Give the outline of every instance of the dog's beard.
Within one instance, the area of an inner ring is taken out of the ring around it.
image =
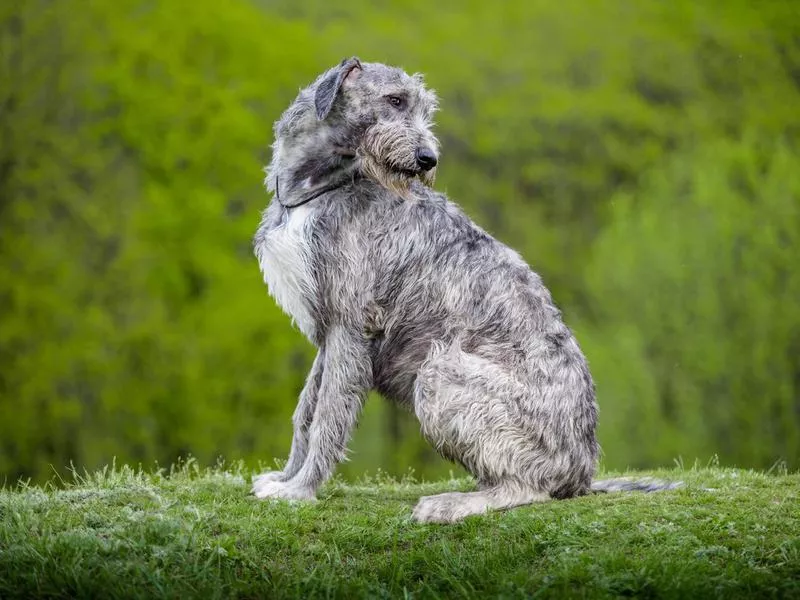
[[[420,174],[419,179],[428,187],[433,187],[435,182],[436,174],[436,167]]]
[[[362,156],[361,165],[362,172],[368,177],[387,189],[396,193],[404,199],[409,199],[413,198],[412,187],[412,181],[418,180],[428,187],[432,187],[435,180],[435,168],[425,172],[399,168],[394,168],[380,162],[370,155]]]

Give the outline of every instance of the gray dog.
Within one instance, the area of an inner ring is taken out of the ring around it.
[[[345,454],[346,446],[369,389],[416,412],[423,434],[443,456],[461,464],[477,478],[478,491],[421,497],[412,514],[419,521],[450,522],[485,511],[586,494],[589,490],[660,489],[670,484],[616,480],[592,483],[599,448],[595,436],[597,417],[594,388],[586,360],[542,282],[519,255],[483,231],[442,194],[431,189],[438,158],[438,142],[430,130],[437,100],[419,75],[410,76],[399,69],[351,58],[325,73],[301,93],[275,125],[275,143],[265,185],[275,196],[264,214],[253,244],[270,293],[319,350],[293,416],[294,433],[290,455],[283,471],[265,473],[254,480],[253,491],[258,498],[311,499]]]

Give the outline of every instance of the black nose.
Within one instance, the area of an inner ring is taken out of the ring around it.
[[[425,147],[417,148],[416,155],[416,160],[418,165],[422,171],[429,171],[437,165],[437,157],[431,149]]]

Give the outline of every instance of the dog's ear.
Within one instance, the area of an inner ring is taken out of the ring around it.
[[[357,57],[352,57],[342,61],[342,63],[322,80],[317,87],[315,95],[315,107],[318,120],[324,120],[330,112],[333,106],[335,100],[344,82],[354,80],[358,75],[362,69],[361,63]]]

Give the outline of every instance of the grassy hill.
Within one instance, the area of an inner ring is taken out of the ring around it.
[[[681,489],[662,493],[597,495],[476,517],[455,525],[419,525],[410,520],[411,508],[419,495],[471,487],[465,478],[421,484],[410,477],[399,481],[377,476],[350,485],[336,479],[324,488],[316,504],[264,503],[248,495],[250,473],[240,467],[201,469],[191,462],[168,472],[149,473],[114,467],[66,485],[8,487],[0,492],[0,598],[63,597],[142,598],[427,597],[587,597],[637,596],[658,597],[800,597],[800,475],[716,468],[636,473],[686,482]]]

